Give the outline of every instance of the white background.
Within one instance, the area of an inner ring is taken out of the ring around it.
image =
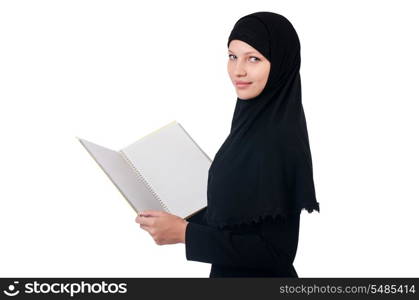
[[[307,120],[320,213],[302,213],[299,245],[294,265],[300,277],[399,277],[419,275],[418,213],[419,209],[418,174],[419,166],[418,119],[419,21],[414,1],[218,1],[4,1],[0,2],[0,186],[0,276],[209,277],[210,264],[185,260],[185,244],[159,246],[134,220],[136,214],[78,141],[76,135],[117,151],[148,133],[174,120],[179,121],[212,159],[229,132],[236,95],[227,74],[227,38],[236,20],[245,14],[266,10],[284,15],[292,22],[300,37],[302,61],[301,68],[303,103]]]

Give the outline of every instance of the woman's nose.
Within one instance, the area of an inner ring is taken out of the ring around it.
[[[246,75],[246,71],[244,66],[243,63],[240,63],[238,62],[235,67],[234,72],[236,76],[242,76]]]

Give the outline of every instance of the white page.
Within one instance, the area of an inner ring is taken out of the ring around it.
[[[119,190],[131,206],[137,212],[145,210],[162,210],[162,207],[160,203],[141,180],[137,176],[135,172],[124,159],[119,152],[112,150],[88,141],[87,140],[78,138],[81,143],[86,149]]]
[[[208,171],[212,161],[199,147],[186,132],[178,122],[174,121],[165,126],[160,129],[155,131],[121,150],[141,173],[171,213],[184,218],[207,206],[207,189]]]

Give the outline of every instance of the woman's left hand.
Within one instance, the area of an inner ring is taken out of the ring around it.
[[[135,221],[140,224],[140,227],[148,232],[152,237],[155,241],[157,245],[173,244],[180,243],[185,243],[185,237],[186,227],[189,222],[182,218],[172,214],[162,211],[150,210],[146,210],[148,211],[143,211],[137,214]]]

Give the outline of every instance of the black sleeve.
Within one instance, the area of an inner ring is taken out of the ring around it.
[[[291,219],[285,222],[280,220],[273,220],[262,222],[258,224],[242,226],[239,230],[223,230],[208,226],[204,223],[202,218],[196,217],[197,222],[191,219],[186,228],[185,238],[186,258],[189,260],[228,266],[253,268],[262,269],[271,269],[276,266],[285,265],[291,265],[294,259],[296,249],[298,241],[298,234],[299,214],[297,218]]]

